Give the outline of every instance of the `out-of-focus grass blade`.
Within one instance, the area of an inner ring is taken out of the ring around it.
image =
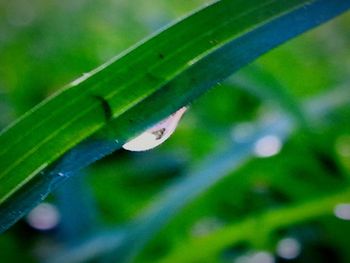
[[[50,99],[37,106],[0,134],[0,212],[6,216],[0,225],[1,232],[23,214],[23,210],[13,206],[25,197],[25,190],[35,195],[30,188],[35,181],[51,180],[38,173],[80,142],[108,125],[114,136],[122,141],[134,135],[142,129],[168,115],[178,108],[192,101],[216,83],[277,45],[341,13],[350,7],[350,1],[334,0],[277,0],[261,1],[256,0],[242,1],[222,0],[207,7],[160,33],[73,83]],[[10,199],[16,195],[22,196],[17,202]],[[29,207],[32,201],[21,207]],[[105,155],[99,152],[98,157]],[[92,160],[98,158],[92,155]],[[10,214],[10,220],[5,218]]]
[[[331,194],[328,194],[322,197],[317,196],[312,200],[308,200],[304,202],[254,215],[245,219],[223,227],[216,231],[203,237],[199,237],[186,240],[174,251],[159,262],[163,263],[182,262],[206,262],[204,259],[216,256],[226,248],[231,247],[240,242],[250,242],[253,244],[256,239],[261,238],[265,235],[282,228],[293,225],[323,216],[332,214],[335,206],[340,203],[345,203],[350,201],[350,187],[346,188]],[[261,226],[264,226],[262,230]]]
[[[277,80],[272,74],[265,71],[261,68],[256,66],[254,67],[249,67],[250,71],[243,74],[238,74],[229,78],[226,82],[230,85],[234,85],[236,87],[246,91],[253,95],[258,97],[266,102],[279,106],[283,110],[297,120],[298,124],[304,129],[308,129],[308,121],[305,115],[296,98],[293,97],[285,87],[277,81]]]
[[[62,187],[53,192],[54,197],[56,201],[55,203],[60,213],[60,222],[57,234],[61,242],[66,242],[71,244],[85,236],[86,237],[96,232],[100,224],[100,223],[97,219],[96,209],[94,200],[89,188],[85,180],[86,179],[85,175],[80,173],[76,175]]]

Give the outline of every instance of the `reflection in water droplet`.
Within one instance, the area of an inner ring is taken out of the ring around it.
[[[58,225],[60,219],[60,215],[56,207],[51,204],[47,203],[41,203],[36,207],[27,215],[26,220],[30,226],[36,229],[41,230],[48,230],[52,229]]]
[[[186,110],[186,107],[183,107],[167,118],[150,128],[144,132],[140,135],[123,145],[123,148],[130,151],[145,151],[156,147],[161,144],[170,137],[175,130],[177,126],[179,121]]]

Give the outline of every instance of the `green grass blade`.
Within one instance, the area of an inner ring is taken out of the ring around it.
[[[244,1],[223,0],[215,3],[185,19],[102,66],[80,80],[73,83],[48,100],[42,103],[26,114],[0,135],[0,207],[17,193],[22,192],[37,180],[42,180],[38,173],[79,143],[108,125],[117,138],[125,139],[134,135],[137,131],[169,114],[175,109],[193,100],[218,81],[224,78],[277,45],[335,16],[349,8],[349,1],[313,0],[280,0],[260,1],[256,0]],[[280,29],[286,22],[290,27],[288,32],[271,38],[260,38],[275,27]],[[18,210],[12,220],[24,213]]]

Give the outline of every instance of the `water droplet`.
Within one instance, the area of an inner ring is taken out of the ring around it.
[[[179,121],[186,110],[186,107],[183,107],[167,118],[158,123],[141,134],[135,138],[123,145],[123,148],[130,151],[145,151],[157,147],[170,137],[175,130],[177,126]]]
[[[63,177],[66,175],[62,172],[60,172],[59,171],[58,176]]]
[[[27,215],[26,220],[30,226],[36,229],[41,230],[48,230],[52,229],[58,225],[60,219],[60,215],[58,210],[54,205],[47,203],[44,203],[40,204],[36,207]]]

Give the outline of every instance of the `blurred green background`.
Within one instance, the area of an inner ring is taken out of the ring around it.
[[[138,248],[134,262],[226,262],[350,262],[349,240],[350,232],[350,124],[350,107],[346,103],[334,112],[326,112],[326,121],[312,122],[305,113],[306,127],[301,124],[283,141],[272,142],[260,151],[255,149],[248,160],[238,167],[233,168],[193,199],[184,197],[186,205],[180,212],[174,211],[169,222],[164,228],[153,226],[141,234],[135,230],[135,219],[155,203],[165,198],[166,190],[171,191],[174,183],[205,169],[215,174],[221,172],[215,167],[217,152],[223,160],[235,151],[225,151],[233,141],[258,131],[257,123],[265,122],[271,113],[289,114],[287,104],[301,105],[306,100],[350,85],[350,14],[348,13],[296,39],[265,55],[226,82],[220,84],[190,106],[174,135],[161,146],[148,152],[134,153],[121,150],[95,164],[52,194],[46,204],[37,211],[37,220],[48,227],[41,229],[33,221],[34,214],[21,221],[0,237],[0,262],[59,262],[60,255],[68,255],[64,262],[82,262],[86,259],[76,259],[68,251],[75,251],[82,257],[86,253],[87,262],[119,262],[129,243],[138,238],[146,238],[147,246]],[[64,1],[24,0],[0,1],[0,129],[4,127],[61,87],[104,62],[173,21],[209,2],[201,0],[154,0],[144,1],[108,0],[101,2],[89,0]],[[263,216],[275,210],[302,204],[312,211],[317,211],[317,203],[338,193],[348,203],[334,204],[334,209],[326,209],[309,218],[303,212],[279,213],[288,222],[282,226],[261,224],[255,229],[242,230],[242,238],[223,244],[219,241],[236,234],[241,222]],[[108,236],[118,236],[119,232],[133,237],[120,245],[108,250],[109,244],[116,244]],[[96,237],[101,241],[100,252],[94,256],[93,247],[85,244]],[[183,255],[181,261],[172,261],[172,256],[178,252]],[[204,239],[203,247],[189,245]],[[253,88],[246,88],[246,83],[252,83]],[[320,101],[315,107],[323,107]]]

